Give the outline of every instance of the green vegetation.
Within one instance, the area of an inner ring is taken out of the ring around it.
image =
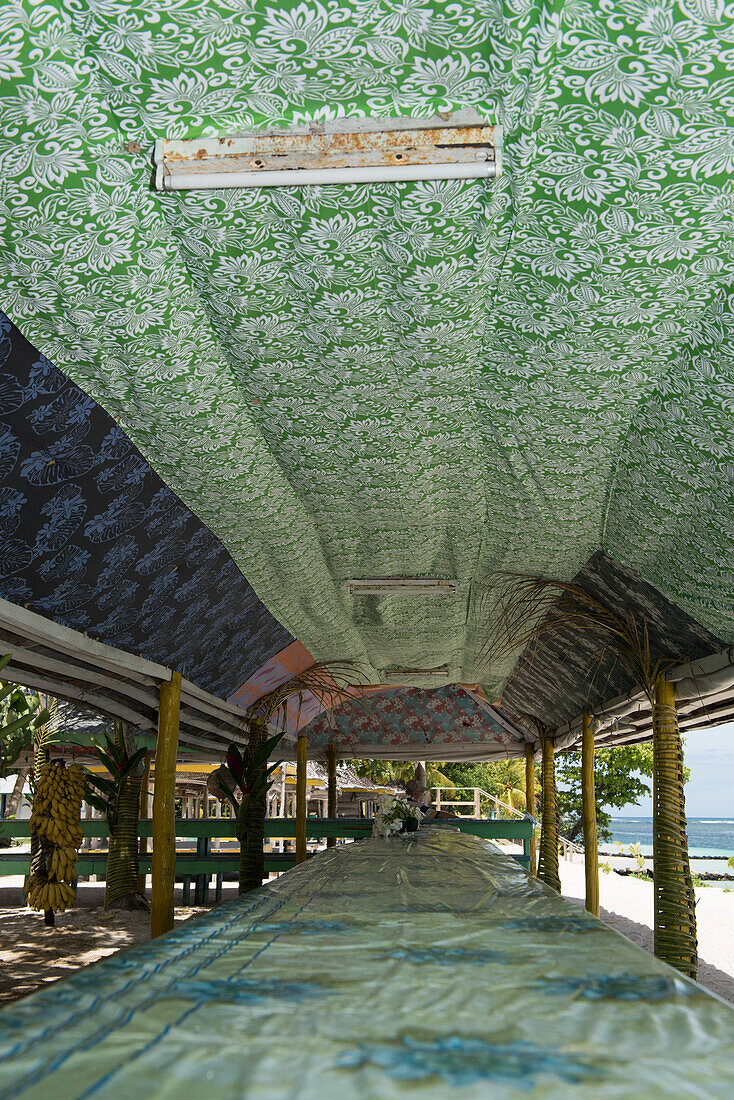
[[[641,745],[596,750],[595,755],[595,783],[597,828],[600,841],[611,841],[611,815],[607,812],[610,807],[618,809],[650,793],[650,787],[643,779],[652,777],[653,763],[652,743]],[[558,788],[558,801],[562,834],[573,841],[582,831],[581,752],[558,755],[556,772]]]
[[[41,708],[41,700],[37,694],[26,691],[18,685],[0,680],[0,777],[5,777],[13,767],[22,751],[32,746],[36,730],[48,720],[48,712]],[[0,658],[0,671],[10,662],[10,654]]]
[[[519,810],[523,810],[525,806],[525,788],[524,761],[519,759],[501,761],[464,763],[438,762],[426,762],[428,787],[458,788],[458,797],[462,796],[461,788],[477,788]],[[377,783],[404,782],[413,777],[416,762],[377,760],[354,760],[354,765],[356,772]],[[493,805],[488,797],[481,800],[482,815],[488,815]]]
[[[415,771],[415,762],[403,761],[375,760],[355,760],[351,763],[357,773],[375,783],[402,783],[412,779]],[[456,785],[445,770],[455,766],[431,762],[426,762],[426,770],[429,787],[438,786],[452,787]]]

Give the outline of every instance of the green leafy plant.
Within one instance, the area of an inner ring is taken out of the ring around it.
[[[42,705],[40,697],[34,693],[25,691],[19,685],[0,680],[0,777],[4,777],[16,762],[21,751],[31,746],[36,732],[46,724],[50,717],[49,709]],[[0,657],[0,672],[7,666],[11,659],[11,654]]]
[[[316,662],[251,704],[245,713],[245,727],[248,733],[248,747],[242,750],[235,744],[230,745],[225,763],[220,770],[221,788],[231,804],[236,820],[236,834],[240,844],[239,892],[244,893],[261,885],[264,874],[263,840],[268,788],[272,785],[269,777],[279,764],[267,767],[269,756],[283,737],[290,701],[299,701],[294,714],[296,730],[300,725],[301,700],[306,692],[314,695],[325,709],[348,701],[359,706],[361,693],[355,683],[361,675],[359,664],[351,661]],[[268,739],[267,733],[272,728],[280,730]]]
[[[148,909],[148,902],[138,888],[138,826],[143,764],[148,749],[135,747],[134,736],[119,722],[115,722],[115,738],[105,735],[105,747],[95,743],[95,755],[108,772],[107,776],[86,771],[87,790],[85,800],[104,814],[108,822],[110,838],[106,875],[105,908]]]
[[[219,774],[219,782],[231,805],[236,822],[236,835],[241,845],[246,842],[248,810],[251,802],[266,794],[272,785],[271,774],[280,767],[280,761],[267,767],[270,756],[282,739],[285,731],[280,731],[273,736],[255,745],[241,748],[235,744],[230,744],[225,759],[225,763]]]
[[[639,842],[629,845],[629,854],[634,858],[638,870],[642,872],[645,868],[645,859],[641,852],[641,846]]]

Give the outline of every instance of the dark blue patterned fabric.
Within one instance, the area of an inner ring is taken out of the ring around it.
[[[29,344],[4,315],[0,314],[0,596],[106,643],[176,668],[203,688],[226,698],[267,660],[294,639],[264,607],[219,541],[169,490],[108,414]]]

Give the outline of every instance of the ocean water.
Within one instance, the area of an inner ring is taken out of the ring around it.
[[[711,819],[695,818],[687,818],[689,855],[701,857],[724,856],[734,856],[734,819],[724,818]],[[621,842],[625,847],[635,843],[640,843],[643,854],[652,855],[652,818],[623,818],[612,819],[612,829],[613,841]],[[606,850],[613,851],[613,846],[605,845]]]
[[[687,818],[689,853],[693,873],[710,872],[725,874],[734,874],[727,866],[728,857],[734,856],[734,818]],[[613,854],[618,851],[613,842],[620,842],[627,850],[630,844],[640,843],[642,856],[652,857],[652,818],[612,818],[612,843],[599,844],[600,853]]]

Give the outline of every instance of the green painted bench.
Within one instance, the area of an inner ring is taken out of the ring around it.
[[[212,852],[209,845],[212,839],[234,839],[232,819],[211,818],[207,819],[177,819],[176,836],[178,840],[196,839],[196,852],[178,849],[176,857],[176,879],[183,882],[184,904],[189,904],[191,881],[195,884],[194,901],[204,903],[208,900],[210,879],[215,876],[215,899],[221,899],[224,875],[237,875],[239,867],[238,852]],[[529,846],[534,826],[530,820],[457,819],[459,830],[488,839],[507,839],[523,844],[523,854],[513,856],[527,870],[530,866]],[[373,821],[368,818],[341,818],[331,819],[309,816],[306,823],[307,839],[323,839],[333,837],[345,839],[360,839],[370,835]],[[0,878],[28,873],[28,853],[15,853],[10,849],[0,849]],[[77,865],[77,874],[105,876],[107,852],[81,852]],[[266,839],[295,838],[295,818],[269,818],[266,822]],[[295,865],[295,853],[265,853],[265,871],[270,874],[287,870]],[[84,837],[104,838],[108,836],[107,822],[103,820],[81,820]],[[18,839],[30,838],[29,821],[6,822],[5,835]],[[139,837],[151,837],[151,819],[144,819],[139,822]],[[140,873],[150,873],[151,859],[149,854],[139,860]]]

